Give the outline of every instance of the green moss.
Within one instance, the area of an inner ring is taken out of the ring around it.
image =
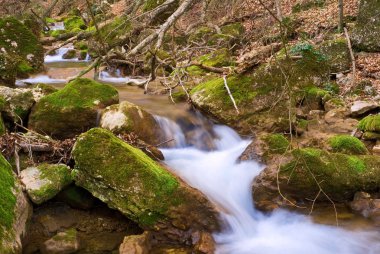
[[[347,42],[344,38],[339,38],[337,39],[323,42],[319,48],[320,52],[327,57],[327,61],[329,62],[331,68],[331,72],[336,73],[346,71],[350,69],[351,65],[351,60]]]
[[[15,18],[11,17],[5,18],[0,18],[0,48],[4,48],[6,53],[12,61],[15,66],[17,66],[15,71],[16,75],[25,73],[29,73],[41,69],[43,62],[43,49],[37,37],[28,28]],[[1,70],[3,69],[7,61],[4,57],[0,57],[0,81],[3,75]]]
[[[51,85],[43,84],[44,83],[39,83],[34,86],[34,88],[41,89],[42,93],[46,95],[53,93],[58,91],[58,89]]]
[[[132,28],[131,22],[121,17],[117,17],[113,19],[112,18],[112,22],[110,22],[105,25],[101,28],[100,29],[100,33],[104,39],[109,45],[114,46],[119,44]]]
[[[207,41],[209,37],[215,33],[215,32],[212,28],[208,27],[200,27],[194,31],[189,37],[189,41],[192,42],[198,42],[203,41],[201,40]]]
[[[280,187],[289,190],[296,197],[309,198],[313,200],[319,191],[318,182],[320,186],[327,195],[335,201],[351,200],[357,191],[373,191],[378,188],[380,181],[380,158],[376,156],[364,155],[359,156],[336,153],[329,153],[322,150],[310,148],[304,149],[297,149],[292,152],[293,160],[286,164],[281,166],[280,173],[281,183]],[[320,199],[326,199],[324,196]]]
[[[172,97],[174,101],[175,102],[177,103],[182,102],[186,102],[188,100],[188,96],[187,95],[183,90],[182,90],[172,93]]]
[[[292,8],[292,12],[294,13],[298,13],[299,12],[308,10],[312,8],[320,8],[324,6],[325,4],[325,0],[308,0],[300,3],[296,3]]]
[[[79,41],[75,43],[74,46],[75,49],[83,50],[87,50],[88,49],[88,45],[87,42],[83,41]]]
[[[0,113],[0,136],[1,136],[6,133],[6,128],[2,117]]]
[[[348,154],[366,154],[368,153],[367,149],[363,143],[357,138],[349,135],[338,135],[328,139],[328,143],[330,146],[333,152],[336,152]]]
[[[5,237],[10,234],[12,230],[12,226],[15,219],[15,215],[14,212],[16,204],[16,198],[14,194],[15,183],[15,179],[13,175],[11,166],[0,153],[0,191],[1,195],[0,202],[0,247],[1,249],[1,244]]]
[[[98,128],[94,128],[79,137],[74,149],[73,154],[76,163],[75,167],[77,171],[75,175],[76,184],[80,185],[88,190],[94,195],[106,202],[112,207],[116,207],[130,218],[144,226],[151,226],[160,218],[164,216],[169,207],[179,205],[181,199],[176,191],[179,185],[178,180],[152,160],[140,150],[132,147],[115,136],[110,132],[106,130]],[[101,179],[101,183],[96,182],[96,178]],[[116,189],[106,187],[111,186]]]
[[[105,107],[118,102],[118,92],[114,87],[96,82],[92,80],[83,78],[79,78],[69,83],[62,89],[44,97],[35,105],[29,118],[29,127],[41,133],[55,136],[61,138],[71,137],[84,131],[96,125],[97,113],[97,109]]]
[[[358,129],[365,132],[369,131],[372,132],[380,132],[380,115],[370,115],[360,120],[360,121],[358,125]]]
[[[373,132],[367,131],[363,133],[362,139],[365,140],[380,140],[380,133]]]
[[[263,139],[266,143],[268,147],[268,152],[272,154],[284,154],[290,148],[290,144],[288,140],[281,134],[270,134],[263,137]]]
[[[81,17],[77,16],[71,16],[65,19],[64,20],[65,30],[70,31],[72,31],[76,29],[78,32],[78,28],[79,30],[83,30],[87,29],[87,27],[85,23]]]
[[[245,31],[244,26],[240,23],[233,23],[221,27],[221,30],[222,34],[234,37],[240,37]]]
[[[227,48],[223,48],[212,52],[208,54],[206,54],[196,58],[196,62],[208,67],[221,67],[230,66],[234,64],[232,60],[231,55],[228,49]],[[191,66],[187,68],[188,73],[195,76],[204,74],[206,71],[201,68],[197,66]]]
[[[38,189],[26,190],[35,204],[40,204],[56,196],[58,192],[62,190],[65,186],[69,185],[72,181],[70,170],[66,165],[52,165],[44,163],[37,166],[38,171],[40,172],[39,179],[45,183]]]

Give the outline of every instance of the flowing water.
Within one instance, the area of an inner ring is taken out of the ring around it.
[[[234,131],[226,126],[214,125],[199,113],[190,110],[186,104],[179,104],[173,105],[166,96],[144,95],[142,90],[134,86],[124,86],[129,79],[120,75],[112,76],[107,73],[100,73],[100,81],[115,85],[119,91],[121,101],[126,100],[141,106],[154,115],[167,139],[175,139],[170,148],[162,149],[167,163],[174,172],[192,186],[202,191],[213,202],[220,208],[221,218],[225,224],[224,231],[214,234],[217,244],[217,253],[224,254],[302,254],[307,253],[314,254],[333,254],[340,253],[349,254],[380,253],[380,235],[378,229],[367,225],[371,224],[362,218],[358,220],[350,219],[346,221],[346,227],[342,228],[314,223],[311,217],[283,210],[279,210],[270,214],[264,214],[255,209],[252,201],[251,190],[252,181],[264,167],[254,161],[250,161],[238,163],[237,159],[251,141],[243,139]],[[75,60],[67,61],[62,61],[56,56],[48,59],[45,73],[23,81],[27,83],[36,83],[43,82],[52,84],[60,88],[64,86],[67,77],[72,77],[85,67],[86,63]],[[365,222],[353,227],[357,221]],[[86,77],[93,77],[93,73],[89,73]],[[320,217],[326,217],[324,212]]]
[[[222,232],[214,235],[218,244],[217,253],[230,254],[302,254],[306,253],[313,254],[334,254],[338,253],[351,254],[380,253],[380,237],[378,232],[349,231],[332,226],[315,224],[309,217],[282,210],[266,215],[256,210],[253,205],[251,185],[254,178],[264,167],[254,161],[237,163],[237,159],[251,141],[242,139],[231,129],[224,126],[215,126],[214,131],[218,137],[215,141],[216,151],[202,151],[196,148],[183,146],[172,149],[162,149],[166,162],[173,170],[177,174],[192,186],[200,190],[221,208],[221,216],[226,224],[226,229]]]

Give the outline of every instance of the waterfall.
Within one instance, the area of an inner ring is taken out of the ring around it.
[[[270,214],[264,214],[254,208],[251,186],[253,180],[264,167],[255,161],[250,161],[238,163],[237,159],[249,144],[251,140],[244,140],[239,137],[236,132],[226,126],[214,126],[216,137],[214,141],[216,148],[212,151],[206,151],[191,147],[187,147],[181,144],[171,149],[162,149],[167,163],[175,173],[192,186],[200,190],[213,202],[222,208],[221,217],[225,222],[227,226],[223,231],[214,235],[217,245],[217,254],[287,254],[331,254],[342,253],[347,254],[380,253],[380,237],[378,232],[349,231],[337,227],[317,224],[313,223],[308,217],[280,209]],[[179,131],[177,127],[172,129],[165,127],[168,133],[173,134]]]

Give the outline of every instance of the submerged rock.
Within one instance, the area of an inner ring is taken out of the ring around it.
[[[134,148],[116,137],[111,132],[99,128],[95,128],[81,135],[74,147],[73,154],[75,161],[74,177],[76,184],[90,191],[94,196],[107,203],[109,207],[116,209],[132,220],[138,223],[142,228],[159,232],[161,236],[168,238],[172,241],[191,244],[191,236],[194,232],[203,231],[211,232],[219,228],[218,216],[214,206],[198,191],[189,187],[177,177],[145,155],[141,150]]]
[[[109,85],[99,83],[89,79],[79,78],[69,83],[61,90],[51,94],[41,99],[33,108],[29,120],[29,128],[43,134],[62,139],[66,138],[70,138],[87,130],[96,126],[99,115],[98,110],[107,106],[118,103],[119,99],[117,90]]]
[[[317,197],[317,202],[326,201],[330,198],[334,201],[341,202],[345,202],[353,199],[354,195],[357,191],[376,191],[380,183],[380,159],[378,156],[366,155],[350,155],[339,153],[329,153],[320,149],[308,148],[303,149],[296,149],[290,154],[277,161],[278,163],[271,163],[255,180],[253,186],[253,197],[258,207],[264,209],[270,203],[282,204],[284,197],[295,202],[310,203]],[[322,189],[325,194],[318,192]],[[280,188],[282,195],[278,194]]]
[[[31,200],[36,204],[40,204],[56,196],[61,190],[72,182],[70,168],[63,164],[53,165],[46,164],[42,164],[35,167],[31,167],[27,168],[21,172],[21,181],[26,188],[26,191]]]
[[[69,254],[77,252],[79,248],[79,240],[77,236],[77,232],[75,228],[72,228],[67,230],[63,232],[58,233],[50,239],[45,242],[44,243],[42,248],[41,249],[41,253],[44,254]]]
[[[26,228],[26,223],[32,212],[31,207],[27,199],[23,193],[21,187],[13,173],[10,165],[0,153],[0,190],[1,194],[0,203],[0,253],[8,254],[21,253],[22,251],[21,238],[24,236]]]
[[[150,144],[157,144],[162,140],[160,137],[160,127],[152,115],[140,107],[136,105],[126,101],[124,101],[117,105],[113,105],[106,108],[102,114],[100,122],[100,126],[111,131],[116,134],[125,133],[130,133],[132,132],[138,135],[139,138],[146,142]]]
[[[377,0],[361,0],[360,2],[359,11],[355,28],[352,35],[353,46],[363,51],[374,52],[380,51],[380,42],[378,38],[380,37],[380,18],[378,14],[380,7],[380,2]]]

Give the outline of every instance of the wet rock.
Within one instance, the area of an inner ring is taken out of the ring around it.
[[[40,204],[52,198],[61,191],[61,190],[72,182],[72,179],[70,174],[71,172],[70,168],[63,164],[53,165],[45,164],[41,164],[36,167],[31,167],[27,168],[20,173],[21,181],[25,187],[28,195],[31,200],[36,204]]]
[[[71,228],[77,230],[77,237],[80,241],[78,253],[116,253],[125,236],[130,235],[141,234],[142,230],[137,225],[130,221],[118,212],[109,208],[104,204],[99,202],[90,210],[82,210],[74,209],[61,202],[50,201],[41,205],[35,211],[32,219],[28,228],[27,236],[23,242],[23,253],[27,254],[40,253],[44,243],[59,233]]]
[[[69,254],[77,252],[79,248],[79,240],[77,236],[77,232],[76,229],[72,228],[67,230],[63,232],[60,232],[56,235],[50,239],[45,242],[44,243],[41,249],[41,253],[44,254]]]
[[[357,49],[369,52],[376,52],[380,50],[380,43],[378,39],[380,35],[380,18],[378,14],[378,11],[380,7],[380,3],[376,0],[361,0],[360,2],[359,11],[355,28],[351,36],[353,44]]]
[[[119,254],[149,254],[151,249],[151,243],[150,245],[151,239],[151,234],[148,232],[144,232],[144,234],[140,235],[133,235],[125,237],[122,244],[120,246],[119,250]]]
[[[360,213],[365,217],[369,218],[373,220],[377,226],[380,225],[380,199],[377,199],[373,197],[368,193],[364,192],[357,192],[354,197],[354,201],[350,202],[350,206],[352,210]]]
[[[63,54],[62,58],[65,59],[72,59],[76,57],[77,53],[75,49],[70,49],[64,54]]]
[[[349,112],[344,108],[338,108],[330,111],[325,114],[324,118],[325,122],[329,125],[329,129],[334,131],[334,133],[350,133],[356,129],[358,124],[358,122],[356,119],[348,118]]]
[[[126,101],[125,101],[117,105],[113,105],[106,108],[102,114],[100,122],[100,126],[111,131],[116,134],[125,133],[130,133],[132,132],[138,135],[139,138],[146,142],[150,144],[157,144],[161,142],[163,138],[160,138],[160,127],[152,115],[140,107],[136,105]]]
[[[139,224],[142,228],[159,232],[161,236],[175,242],[186,243],[193,232],[202,231],[211,232],[219,228],[218,216],[214,206],[198,191],[189,187],[166,169],[155,162],[138,149],[132,147],[116,137],[110,132],[104,129],[95,128],[79,136],[73,151],[75,163],[75,183],[91,192],[95,196],[113,208],[118,210],[126,216]]]
[[[29,118],[29,128],[40,133],[61,139],[73,137],[97,125],[98,115],[98,110],[113,104],[118,103],[118,93],[116,89],[108,85],[99,83],[89,79],[79,78],[69,83],[61,90],[51,94],[41,99],[33,108]]]
[[[302,206],[308,205],[313,200],[317,197],[321,187],[326,194],[333,200],[337,202],[346,202],[353,199],[354,195],[357,191],[376,191],[380,180],[379,176],[380,164],[380,160],[378,156],[363,155],[348,155],[340,153],[329,153],[320,149],[310,148],[292,150],[294,151],[276,164],[270,164],[255,180],[253,187],[253,196],[255,201],[259,204],[263,202],[275,203],[282,205],[283,197],[296,202],[302,202]],[[318,196],[317,202],[328,202],[325,196]],[[281,190],[282,196],[278,193],[278,188]],[[277,176],[278,169],[280,170]]]
[[[21,240],[25,234],[27,221],[28,221],[32,213],[32,209],[25,195],[23,194],[21,186],[18,182],[15,175],[13,173],[12,168],[2,155],[0,153],[0,188],[1,192],[0,207],[1,212],[0,215],[0,253],[22,253],[22,247]]]
[[[209,233],[201,232],[203,233],[197,233],[197,235],[193,237],[195,237],[197,238],[193,241],[198,243],[194,246],[194,251],[197,253],[207,254],[211,254],[215,253],[215,246],[216,244],[211,234]]]
[[[378,104],[378,103],[367,101],[355,101],[351,107],[350,109],[351,113],[351,115],[355,117],[358,116],[365,114],[373,110],[378,109],[380,108],[380,107]]]

